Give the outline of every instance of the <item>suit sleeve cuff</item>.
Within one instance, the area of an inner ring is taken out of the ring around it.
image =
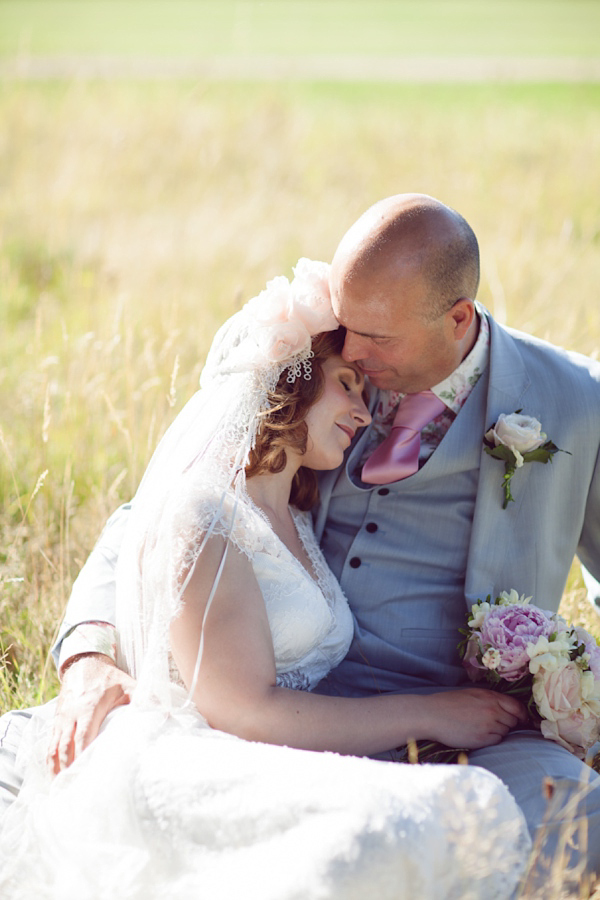
[[[73,627],[65,636],[61,645],[58,669],[61,675],[67,663],[77,656],[90,653],[97,653],[109,656],[116,664],[116,628],[107,622],[86,622]]]

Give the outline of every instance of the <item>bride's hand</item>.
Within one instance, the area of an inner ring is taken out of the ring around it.
[[[430,706],[430,713],[436,723],[432,738],[452,747],[463,747],[469,749],[476,749],[500,743],[513,727],[527,723],[528,716],[524,705],[512,696],[481,688],[465,688],[465,689],[429,695],[427,699]]]
[[[47,757],[49,766],[54,774],[68,767],[94,739],[107,715],[116,707],[129,703],[136,681],[117,667],[110,658],[101,654],[87,654],[75,660],[64,673],[55,716],[52,736]]]

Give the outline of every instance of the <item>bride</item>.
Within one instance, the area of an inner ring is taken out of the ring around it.
[[[45,761],[50,733],[42,717],[33,717],[21,748],[27,773],[21,794],[4,818],[0,841],[0,895],[4,898],[184,898],[296,900],[511,897],[525,866],[530,845],[524,820],[507,790],[493,775],[471,766],[404,766],[365,758],[422,738],[474,748],[498,742],[524,715],[514,699],[477,688],[422,696],[379,696],[359,699],[327,697],[310,692],[347,651],[354,631],[351,612],[315,541],[309,511],[317,496],[316,471],[338,467],[357,429],[370,422],[361,372],[340,357],[344,337],[330,309],[327,264],[300,260],[292,283],[280,275],[217,332],[202,375],[201,388],[179,415],[157,448],[136,495],[117,572],[117,623],[120,664],[138,680],[132,704],[113,710],[96,741],[67,769],[53,778]]]

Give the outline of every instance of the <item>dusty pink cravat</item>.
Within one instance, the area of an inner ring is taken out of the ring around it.
[[[390,435],[379,445],[366,461],[363,467],[361,477],[364,482],[374,484],[386,484],[401,480],[415,473],[418,469],[421,435],[421,429],[439,415],[447,405],[428,389],[427,391],[405,395],[401,401],[395,416]]]

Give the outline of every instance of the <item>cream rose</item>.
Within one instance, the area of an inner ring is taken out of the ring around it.
[[[581,711],[576,711],[567,716],[554,722],[544,720],[541,724],[541,730],[544,737],[555,741],[577,756],[583,758],[586,752],[600,737],[600,720],[591,714],[586,717]]]
[[[523,454],[536,449],[544,443],[547,436],[541,429],[541,423],[535,418],[517,413],[511,414],[501,414],[495,426],[486,433],[485,437],[496,446],[503,445],[508,446],[515,455],[517,467],[521,467],[523,463]]]
[[[543,718],[553,722],[570,717],[576,711],[580,711],[586,718],[590,713],[595,717],[600,715],[600,686],[595,680],[592,671],[583,671],[573,660],[555,670],[540,669],[533,679],[532,693],[540,714]]]

